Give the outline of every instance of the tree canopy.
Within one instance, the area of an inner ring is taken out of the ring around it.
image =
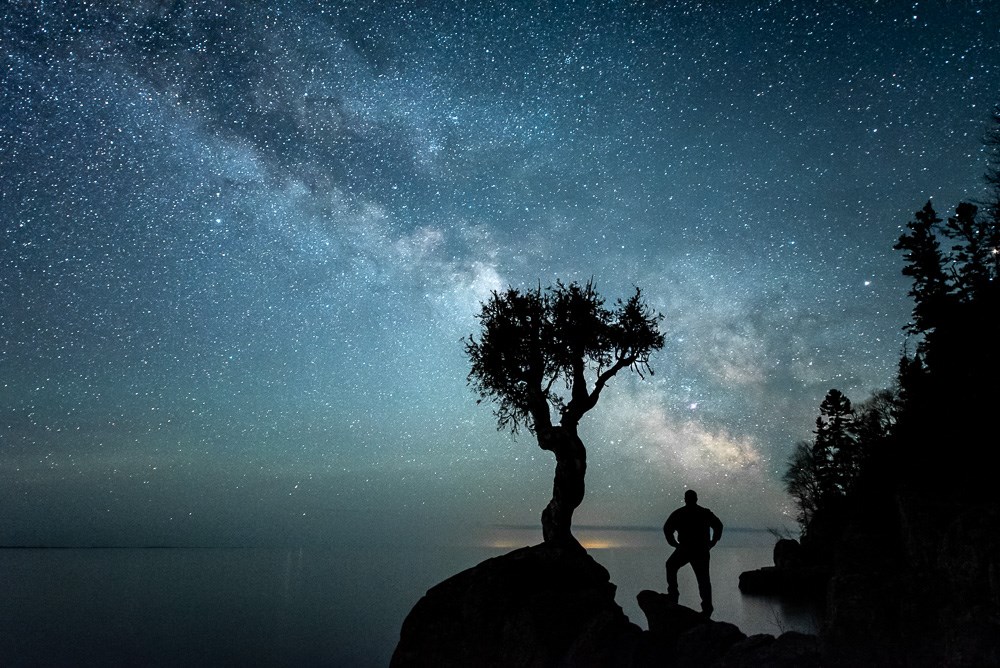
[[[523,426],[534,432],[552,426],[552,409],[558,413],[560,425],[576,424],[583,415],[595,405],[610,379],[624,369],[651,375],[650,354],[664,346],[664,338],[658,327],[663,316],[653,312],[643,300],[639,287],[628,300],[619,300],[609,309],[591,281],[585,284],[557,282],[555,286],[524,291],[511,287],[502,292],[495,291],[483,305],[479,317],[481,332],[479,339],[471,336],[464,342],[471,364],[468,381],[481,398],[494,401],[498,428],[516,433]],[[592,388],[588,386],[588,373],[593,378]]]

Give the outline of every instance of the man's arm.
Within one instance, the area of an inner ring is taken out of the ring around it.
[[[722,535],[723,531],[723,525],[717,516],[710,511],[710,525],[712,532],[712,537],[710,543],[710,547],[714,547],[718,542]]]
[[[675,512],[669,516],[664,525],[663,530],[667,543],[674,548],[678,547],[678,543],[674,536],[676,530],[675,523]]]

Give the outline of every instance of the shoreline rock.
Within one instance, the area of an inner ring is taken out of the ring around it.
[[[801,546],[795,539],[781,539],[776,542],[773,552],[773,565],[741,573],[739,577],[739,589],[743,594],[754,595],[774,595],[792,598],[819,600],[823,598],[831,576],[829,569],[823,566],[811,564],[804,558]]]
[[[416,666],[474,666],[478,668],[513,666],[629,666],[642,630],[630,621],[614,600],[616,588],[607,571],[579,546],[556,547],[543,544],[524,548],[485,561],[450,578],[430,589],[404,620],[399,643],[389,664],[393,668]]]
[[[773,595],[791,598],[810,599],[822,599],[831,575],[824,568],[780,568],[776,566],[767,566],[756,570],[742,572],[739,577],[739,589],[745,595]]]
[[[759,635],[748,637],[734,624],[710,620],[698,612],[672,602],[663,594],[646,590],[638,594],[639,605],[648,618],[648,632],[631,622],[614,599],[616,589],[607,571],[581,547],[540,544],[491,558],[446,580],[428,590],[405,619],[390,668],[469,666],[480,668],[522,666],[526,667],[649,668],[654,666],[739,668],[769,665],[789,668],[822,666],[819,642],[815,636],[791,632],[779,636]]]

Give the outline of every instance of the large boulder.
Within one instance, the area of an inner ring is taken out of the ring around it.
[[[797,540],[784,538],[777,541],[773,549],[773,561],[775,567],[784,569],[800,567],[802,562],[802,549],[800,544]]]
[[[648,665],[668,664],[686,667],[707,667],[724,655],[731,646],[747,638],[735,625],[724,622],[711,621],[706,615],[674,602],[666,594],[645,590],[638,594],[637,600],[647,619],[649,631],[644,640]]]
[[[707,618],[704,614],[673,602],[667,594],[647,590],[643,590],[637,596],[637,601],[640,608],[646,616],[649,631],[660,640],[672,644],[685,632],[705,623]]]
[[[741,573],[739,577],[739,589],[743,594],[754,595],[780,595],[794,597],[819,599],[824,593],[830,576],[829,569],[823,564],[809,564],[798,541],[791,539],[781,539],[776,542],[773,552],[774,565]]]
[[[738,588],[745,595],[780,595],[792,598],[815,600],[821,599],[825,592],[830,576],[828,570],[822,567],[814,567],[780,568],[775,565],[740,573]]]
[[[488,667],[612,666],[631,665],[642,629],[631,623],[614,600],[615,590],[607,571],[579,546],[560,547],[541,544],[492,558],[454,576],[430,589],[405,619],[399,641],[390,664],[391,668],[467,666]]]

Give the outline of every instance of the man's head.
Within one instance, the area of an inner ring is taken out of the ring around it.
[[[685,503],[689,505],[693,505],[697,503],[698,498],[697,494],[694,490],[690,489],[685,492],[684,497]]]

